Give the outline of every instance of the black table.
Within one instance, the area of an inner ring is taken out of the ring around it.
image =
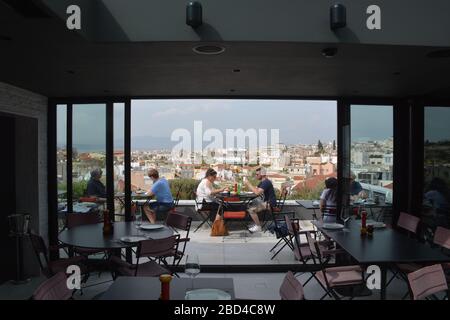
[[[100,300],[156,300],[160,298],[161,286],[160,281],[158,277],[118,277],[105,293],[101,296]],[[196,289],[210,288],[222,290],[230,294],[232,299],[235,299],[233,278],[195,278],[193,284],[194,284],[193,288]],[[192,290],[192,280],[188,278],[173,278],[170,284],[170,300],[184,300],[186,291]]]
[[[340,230],[334,230],[324,229],[321,222],[315,221],[312,222],[320,231],[335,241],[339,246],[353,257],[360,265],[378,265],[381,270],[381,285],[380,298],[385,301],[386,295],[386,284],[387,270],[393,263],[440,263],[449,262],[450,258],[442,253],[439,249],[430,247],[406,236],[406,235],[394,230],[390,228],[375,229],[373,238],[361,237],[359,221],[351,219],[347,223],[347,227]]]
[[[154,239],[159,239],[166,238],[173,235],[173,230],[166,226],[160,229],[149,231],[136,228],[135,224],[132,222],[114,222],[114,235],[104,236],[103,233],[103,223],[78,226],[61,232],[58,237],[59,241],[70,246],[85,248],[104,249],[118,249],[136,246],[136,244],[125,243],[120,241],[120,237],[142,235]]]

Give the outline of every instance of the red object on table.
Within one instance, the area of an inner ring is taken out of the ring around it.
[[[234,186],[234,192],[237,193],[237,183],[235,183]]]
[[[367,213],[364,209],[364,211],[362,211],[361,216],[361,224],[362,228],[366,228]]]
[[[159,277],[161,284],[161,294],[160,299],[163,300],[170,300],[170,281],[172,280],[172,276],[168,274],[164,274]]]

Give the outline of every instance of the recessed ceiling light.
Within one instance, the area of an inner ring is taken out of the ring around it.
[[[195,47],[194,46],[193,50],[195,53],[205,55],[215,55],[223,53],[225,50],[225,48],[220,46],[214,45],[200,45]]]
[[[450,58],[450,49],[444,49],[442,50],[438,50],[430,52],[426,55],[429,58]]]

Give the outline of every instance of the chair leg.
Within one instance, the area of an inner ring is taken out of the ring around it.
[[[268,251],[271,252],[281,243],[282,239],[278,239],[280,240]]]
[[[283,249],[285,247],[289,244],[287,243],[286,243],[272,256],[271,260],[273,260]]]

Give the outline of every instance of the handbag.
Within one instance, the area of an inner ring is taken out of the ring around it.
[[[223,217],[219,214],[220,210],[220,207],[216,215],[216,217],[211,229],[211,236],[225,236],[229,235],[228,229],[227,228],[224,222]]]

